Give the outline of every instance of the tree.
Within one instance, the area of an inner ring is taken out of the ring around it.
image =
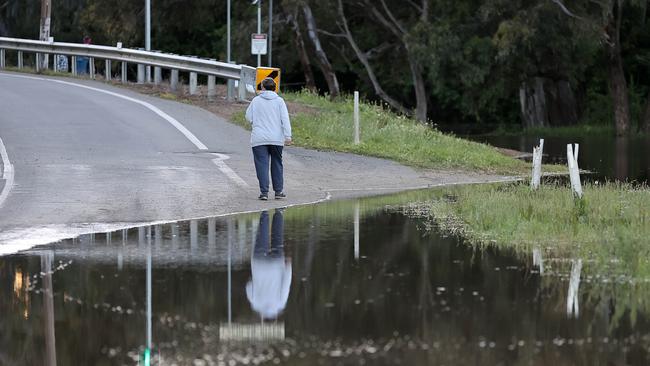
[[[416,101],[414,111],[410,110],[399,101],[388,94],[383,87],[368,56],[373,51],[362,51],[356,36],[352,32],[349,20],[342,0],[338,0],[337,6],[338,18],[337,25],[341,36],[348,42],[358,60],[363,66],[376,94],[392,107],[405,114],[414,115],[419,121],[427,121],[427,98],[425,80],[423,76],[423,68],[415,52],[415,47],[411,42],[412,32],[416,30],[419,25],[428,23],[429,0],[422,0],[420,5],[409,0],[409,7],[401,7],[401,11],[398,15],[384,0],[380,0],[379,4],[366,0],[354,3],[357,7],[361,7],[360,14],[366,14],[371,23],[381,26],[383,34],[392,36],[398,41],[399,49],[395,52],[403,52],[409,67],[412,85]],[[399,14],[403,17],[398,19]]]

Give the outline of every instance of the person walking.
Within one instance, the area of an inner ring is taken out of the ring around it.
[[[282,154],[284,145],[292,145],[291,126],[288,111],[284,100],[274,92],[276,85],[273,79],[267,78],[261,82],[262,92],[252,100],[246,111],[246,119],[252,124],[251,142],[256,172],[259,183],[260,192],[259,200],[268,200],[269,186],[269,161],[270,163],[271,180],[276,199],[287,198],[284,191]]]

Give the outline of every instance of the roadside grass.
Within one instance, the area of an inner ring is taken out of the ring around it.
[[[287,93],[281,94],[289,104],[291,114],[294,142],[298,146],[324,150],[342,151],[394,160],[413,167],[453,170],[470,170],[488,173],[507,174],[529,174],[528,163],[502,155],[493,147],[448,135],[405,116],[398,115],[379,105],[364,103],[360,103],[360,128],[361,142],[358,146],[353,144],[353,100],[349,97],[343,97],[336,101],[306,91],[297,93]],[[232,121],[250,130],[250,125],[244,118],[244,112],[236,113]]]
[[[476,243],[494,243],[499,246],[527,249],[534,245],[576,251],[579,247],[592,252],[594,248],[618,251],[630,246],[643,251],[641,255],[650,255],[650,191],[647,186],[634,186],[621,183],[589,184],[584,187],[584,199],[575,201],[569,188],[563,185],[542,186],[538,191],[532,191],[526,184],[514,183],[503,185],[466,186],[449,191],[446,198],[429,201],[424,212],[444,230],[458,233]]]

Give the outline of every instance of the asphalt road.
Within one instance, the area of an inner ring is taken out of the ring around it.
[[[329,198],[344,198],[393,192],[407,189],[453,183],[478,182],[505,179],[501,177],[448,172],[419,171],[385,160],[340,153],[314,151],[293,147],[285,148],[285,173],[287,201],[257,201],[258,192],[248,132],[200,108],[172,101],[150,97],[99,82],[56,78],[0,72],[0,137],[6,149],[0,186],[0,254],[6,253],[92,231],[102,231],[147,223],[213,216],[317,201]],[[5,164],[14,169],[4,169]]]

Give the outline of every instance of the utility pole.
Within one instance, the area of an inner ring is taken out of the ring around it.
[[[258,0],[257,3],[257,29],[257,33],[260,34],[261,32],[261,21],[262,23],[261,16],[261,6],[262,0]],[[258,54],[257,57],[257,67],[260,67],[261,65],[261,54]]]
[[[49,41],[50,34],[51,18],[51,0],[41,0],[41,14],[40,25],[39,40],[44,41]],[[48,64],[48,55],[39,55],[40,68],[43,69],[47,68]]]
[[[151,0],[145,0],[145,50],[150,52],[151,48]],[[151,66],[146,66],[146,79],[147,83],[151,83]]]
[[[273,16],[273,0],[269,0],[269,24],[268,45],[268,67],[272,67],[272,44]]]

